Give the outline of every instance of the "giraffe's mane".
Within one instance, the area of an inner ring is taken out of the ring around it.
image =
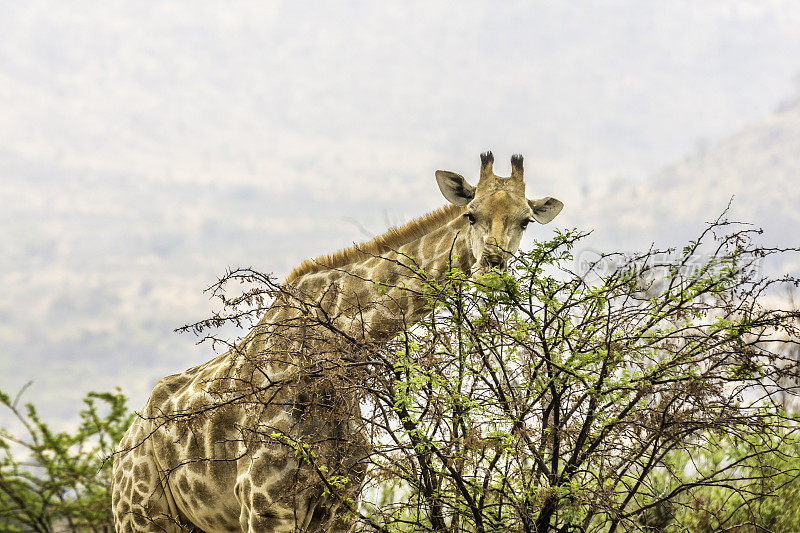
[[[425,235],[449,222],[464,211],[464,207],[452,204],[448,204],[400,226],[391,228],[384,233],[370,240],[343,249],[330,254],[326,254],[313,259],[307,259],[291,271],[283,283],[289,283],[304,275],[330,269],[343,267],[349,264],[394,250]]]

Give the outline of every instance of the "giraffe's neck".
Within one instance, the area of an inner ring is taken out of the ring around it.
[[[453,216],[415,238],[405,240],[398,249],[375,254],[361,254],[357,261],[311,270],[294,277],[254,329],[237,348],[224,356],[218,375],[234,394],[246,394],[255,389],[258,400],[255,404],[271,405],[275,413],[271,419],[292,420],[292,431],[321,438],[320,442],[342,443],[342,435],[356,435],[361,428],[358,386],[352,385],[363,368],[360,364],[348,365],[373,343],[383,343],[422,319],[430,310],[427,306],[431,283],[442,280],[454,269],[470,274],[475,262],[467,237],[468,221],[454,210]],[[257,424],[263,415],[257,409],[248,414]],[[331,458],[355,452],[338,450]]]
[[[394,250],[379,254],[367,255],[354,262],[334,268],[326,268],[306,273],[292,281],[292,288],[298,292],[299,298],[313,304],[309,310],[310,314],[331,322],[352,338],[360,342],[377,342],[388,340],[401,330],[421,320],[427,312],[425,292],[429,290],[430,282],[443,279],[451,269],[460,269],[468,276],[475,262],[467,237],[468,221],[456,211],[452,218]],[[298,306],[275,306],[263,319],[274,323],[299,316]]]
[[[430,311],[428,295],[432,289],[431,284],[443,280],[451,270],[458,269],[469,276],[476,261],[467,239],[468,222],[463,216],[459,216],[450,222],[418,239],[408,243],[395,252],[369,260],[353,268],[353,275],[343,279],[344,294],[356,295],[361,303],[368,297],[373,304],[371,312],[364,315],[363,326],[366,341],[382,341],[392,337],[404,328],[414,325]],[[360,275],[366,267],[367,276]],[[362,327],[361,321],[357,321],[357,326]]]

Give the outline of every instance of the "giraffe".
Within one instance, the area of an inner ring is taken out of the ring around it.
[[[120,443],[113,463],[112,504],[117,533],[139,531],[272,532],[309,531],[348,531],[346,496],[355,502],[366,474],[364,460],[370,447],[360,420],[358,395],[325,382],[325,370],[297,378],[300,361],[328,351],[348,351],[348,345],[337,342],[321,324],[334,325],[341,336],[361,342],[384,342],[429,312],[419,289],[419,272],[438,280],[455,267],[469,276],[492,269],[505,269],[511,255],[516,251],[530,219],[546,225],[560,212],[564,204],[552,197],[530,200],[525,195],[522,155],[513,155],[511,177],[499,177],[493,173],[494,156],[483,152],[477,187],[455,172],[439,170],[435,174],[439,188],[450,204],[364,243],[302,263],[282,282],[283,289],[256,325],[233,349],[207,362],[160,380]],[[343,481],[334,495],[315,474],[321,470],[341,473]],[[313,436],[319,438],[316,455],[303,455],[291,444]]]

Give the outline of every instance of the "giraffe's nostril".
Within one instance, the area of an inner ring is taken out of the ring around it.
[[[485,257],[485,263],[489,266],[493,268],[502,268],[505,262],[502,256],[497,254],[486,254]]]

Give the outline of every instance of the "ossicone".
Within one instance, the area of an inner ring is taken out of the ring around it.
[[[522,181],[524,172],[523,167],[523,156],[520,154],[514,154],[511,158],[511,165],[512,169],[511,174],[511,178]]]
[[[480,179],[488,178],[493,176],[493,167],[494,157],[492,151],[487,151],[480,154],[481,163]]]

